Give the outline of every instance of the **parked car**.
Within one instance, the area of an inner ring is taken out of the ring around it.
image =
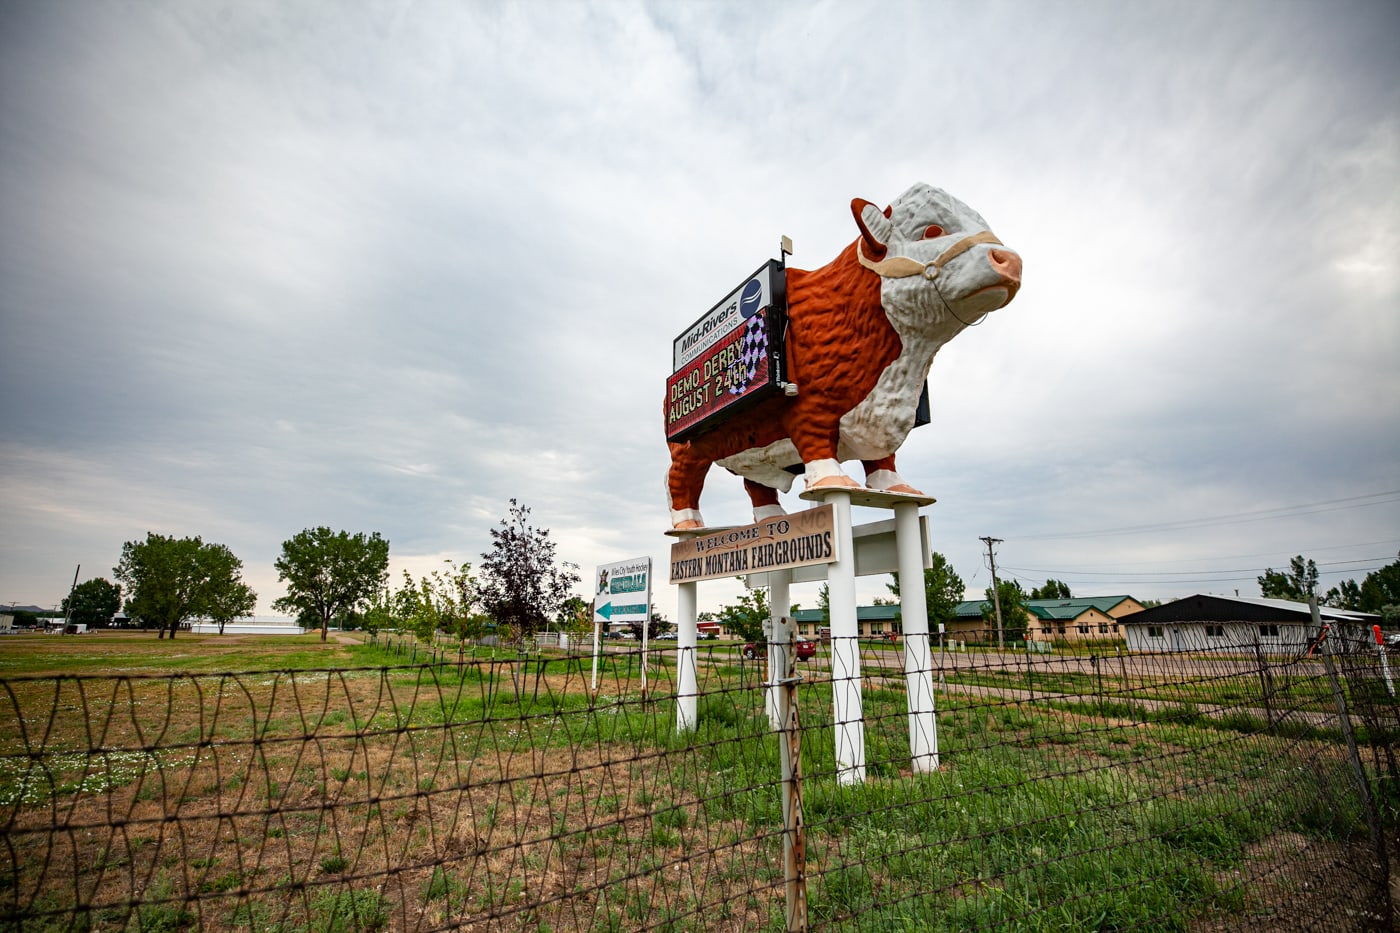
[[[678,634],[674,632],[661,632],[655,638],[655,640],[678,640]]]
[[[798,640],[793,643],[797,660],[805,661],[815,656],[817,652],[816,642],[811,640]],[[755,660],[761,655],[766,654],[766,644],[761,642],[747,643],[742,650],[743,657],[750,660]]]

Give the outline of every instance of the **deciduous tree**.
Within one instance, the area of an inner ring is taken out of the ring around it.
[[[76,586],[69,597],[63,600],[61,608],[70,622],[94,627],[107,625],[121,606],[121,586],[100,577],[82,582]]]
[[[1268,568],[1257,579],[1263,597],[1305,602],[1316,590],[1319,575],[1316,563],[1310,559],[1305,561],[1301,554],[1291,558],[1289,569],[1285,572]]]
[[[321,629],[321,640],[326,641],[331,621],[343,621],[362,607],[368,607],[376,594],[387,582],[389,543],[379,533],[350,535],[347,531],[334,532],[325,526],[304,530],[283,543],[281,555],[274,564],[281,581],[286,583],[288,593],[273,602],[276,611],[294,613],[301,619],[311,621]]]
[[[206,555],[211,571],[211,579],[219,582],[212,587],[203,615],[218,625],[219,635],[224,634],[226,624],[235,619],[250,616],[254,613],[257,597],[255,591],[241,579],[243,564],[229,549],[221,545],[212,545],[213,550]]]
[[[931,632],[937,633],[939,623],[949,627],[956,617],[956,607],[964,600],[965,587],[964,582],[941,552],[932,552],[930,566],[924,570],[924,585],[928,619]],[[897,597],[900,592],[899,574],[895,572],[893,582],[886,587]]]
[[[757,588],[748,591],[740,596],[737,603],[721,606],[716,615],[717,620],[722,623],[728,633],[746,642],[766,642],[765,625],[771,614],[767,588]]]
[[[126,541],[115,575],[124,585],[129,595],[126,605],[128,615],[156,626],[164,638],[167,631],[172,639],[184,621],[201,616],[213,619],[219,614],[226,619],[248,614],[257,597],[241,578],[242,562],[223,544],[203,543],[200,537],[178,539],[148,532],[146,541]]]
[[[1060,599],[1072,599],[1070,587],[1066,583],[1053,579],[1047,579],[1044,586],[1033,588],[1028,598],[1045,600]]]
[[[1027,595],[1017,580],[999,580],[997,590],[1002,617],[1003,637],[1007,642],[1024,639],[1029,616],[1026,604]],[[994,631],[996,624],[996,610],[992,588],[988,586],[983,593],[985,601],[981,607],[982,618],[990,630]]]
[[[548,529],[537,529],[529,524],[530,509],[511,498],[508,518],[491,530],[493,549],[483,555],[479,587],[480,601],[487,613],[506,629],[508,639],[517,643],[538,630],[557,614],[581,578],[574,563],[556,561],[554,541],[550,540]]]

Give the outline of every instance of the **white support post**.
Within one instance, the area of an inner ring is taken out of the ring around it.
[[[698,724],[697,711],[698,681],[697,660],[697,582],[678,583],[677,632],[677,730],[682,733],[693,731]]]
[[[939,769],[939,756],[932,668],[931,642],[924,582],[924,547],[920,531],[918,504],[912,502],[894,504],[897,557],[900,576],[900,594],[904,659],[908,705],[909,741],[913,772],[928,773]]]
[[[768,579],[769,591],[770,618],[764,623],[767,642],[767,674],[765,682],[765,702],[770,724],[775,731],[781,728],[784,720],[781,705],[783,688],[779,685],[786,675],[787,668],[786,645],[792,639],[783,635],[784,620],[790,615],[790,587],[791,571],[770,572]]]
[[[838,559],[828,565],[828,585],[831,635],[831,653],[837,781],[844,785],[863,783],[866,775],[866,765],[861,676],[855,585],[855,559],[853,542],[850,492],[844,489],[832,488],[820,490],[826,502],[833,506]]]
[[[591,696],[596,698],[598,690],[600,654],[601,650],[601,624],[595,619],[593,627],[593,656],[592,661]]]

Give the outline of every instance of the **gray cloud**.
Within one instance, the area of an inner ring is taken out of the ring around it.
[[[917,179],[943,186],[973,204],[1026,259],[1026,288],[1016,302],[943,350],[932,371],[935,423],[914,433],[901,455],[902,472],[941,499],[930,511],[938,548],[980,589],[980,533],[999,536],[1009,566],[1055,570],[1184,571],[1124,586],[1144,598],[1190,590],[1189,570],[1281,564],[1295,552],[1386,562],[1399,545],[1395,499],[1247,523],[1103,536],[1064,535],[1285,507],[1399,488],[1400,85],[1393,4],[994,4],[935,10],[922,4],[399,4],[350,11],[336,5],[218,4],[130,8],[11,5],[0,12],[0,445],[0,507],[8,532],[0,549],[0,598],[53,603],[75,565],[108,574],[123,541],[156,530],[223,540],[244,558],[265,607],[279,591],[270,567],[282,540],[309,524],[383,531],[401,562],[477,557],[513,495],[584,565],[666,550],[660,400],[672,336],[792,234],[799,268],[822,264],[854,237],[849,198],[888,201]],[[716,471],[704,498],[711,521],[742,522],[748,510],[737,480]]]

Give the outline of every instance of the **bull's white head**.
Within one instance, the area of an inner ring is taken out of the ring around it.
[[[931,325],[951,325],[955,332],[987,312],[1001,308],[1012,300],[1020,287],[1022,267],[1020,256],[1000,243],[981,216],[957,198],[921,182],[898,197],[883,211],[864,199],[853,199],[852,211],[862,236],[856,243],[861,264],[882,276],[881,300],[892,324],[903,338],[909,330],[924,331]]]

